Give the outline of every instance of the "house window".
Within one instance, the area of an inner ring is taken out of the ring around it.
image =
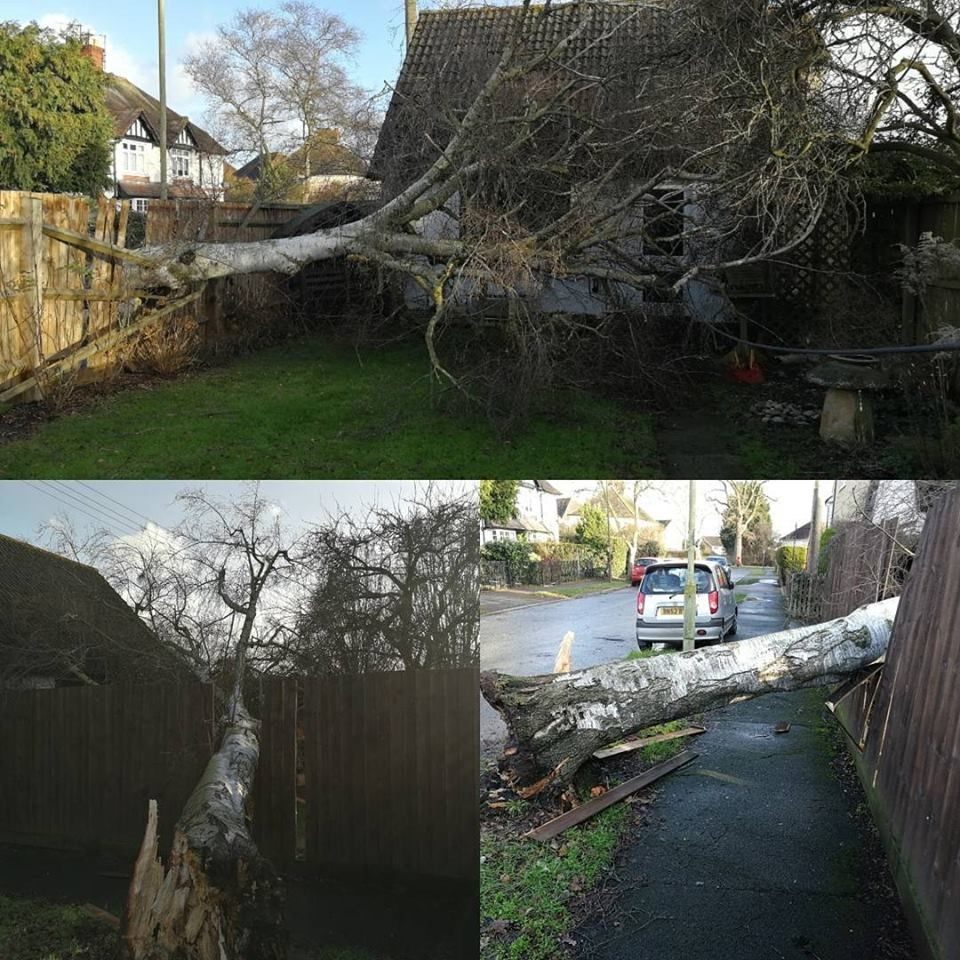
[[[122,144],[122,172],[127,173],[141,174],[145,173],[145,145],[141,143],[132,143],[124,141]]]
[[[191,175],[190,169],[191,161],[191,151],[186,148],[181,148],[175,147],[170,150],[171,168],[171,173],[174,178],[189,178]]]
[[[148,205],[148,200],[141,198],[134,198],[131,202],[131,208],[133,212],[140,214],[146,214]]]

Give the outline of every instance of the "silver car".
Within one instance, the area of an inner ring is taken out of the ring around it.
[[[637,594],[636,634],[638,646],[643,650],[655,643],[664,643],[680,648],[683,642],[684,592],[687,574],[687,564],[681,561],[654,564],[648,567]],[[738,610],[732,582],[724,567],[712,561],[696,561],[695,566],[697,613],[695,627],[695,643],[720,642],[726,637],[736,635]]]

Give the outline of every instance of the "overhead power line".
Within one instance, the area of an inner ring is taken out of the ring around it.
[[[76,481],[76,483],[85,488],[91,491],[99,497],[103,498],[122,508],[126,512],[132,516],[161,529],[165,529],[163,526],[151,518],[129,507],[125,504],[101,490],[83,481]]]
[[[110,533],[119,538],[128,535],[132,532],[140,532],[132,528],[119,533],[112,524],[105,523],[103,517],[95,515],[77,504],[65,499],[38,483],[27,480],[23,480],[22,482],[36,491],[42,493],[73,511],[81,513],[107,529]]]

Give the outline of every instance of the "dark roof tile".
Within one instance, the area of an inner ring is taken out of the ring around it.
[[[0,673],[41,674],[70,679],[66,660],[104,680],[150,673],[145,652],[168,659],[157,639],[96,569],[0,533]]]
[[[114,120],[115,135],[121,138],[138,118],[142,119],[159,142],[160,110],[159,101],[126,79],[112,74],[106,74],[105,96],[106,106]],[[173,146],[185,127],[202,153],[224,155],[230,152],[205,130],[174,111],[167,106],[167,146]]]
[[[431,114],[464,111],[473,100],[503,54],[522,6],[424,10],[419,16],[374,153],[370,175],[387,181],[387,196],[410,175],[422,172],[449,138],[449,128],[426,119]],[[522,53],[532,55],[544,52],[582,26],[582,31],[564,48],[563,59],[581,73],[602,78],[607,85],[620,81],[637,85],[646,52],[662,50],[666,29],[666,11],[645,4],[593,1],[530,7]]]

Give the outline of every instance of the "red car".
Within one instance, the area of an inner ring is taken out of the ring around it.
[[[635,559],[631,570],[631,585],[635,587],[642,581],[647,566],[654,564],[659,562],[658,558],[652,557],[643,557]]]

